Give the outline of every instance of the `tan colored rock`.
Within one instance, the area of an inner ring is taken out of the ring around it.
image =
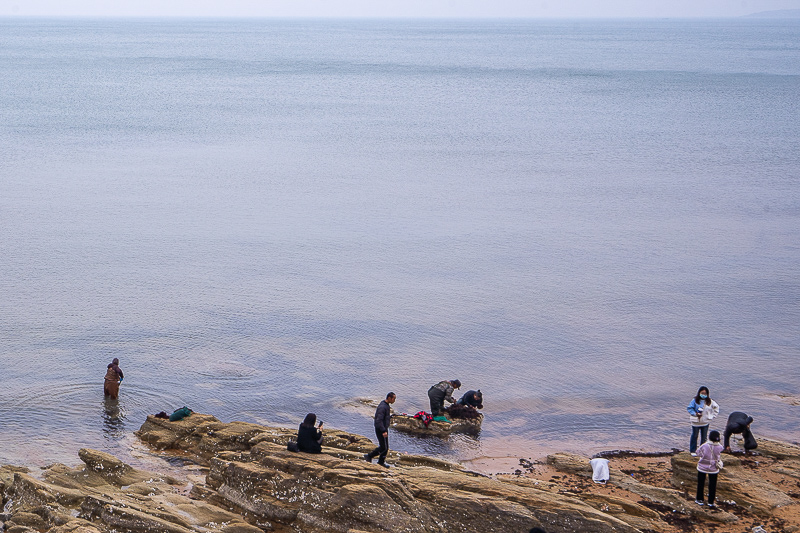
[[[790,459],[800,460],[800,446],[793,444],[773,440],[764,438],[757,438],[758,445],[757,452],[761,454],[783,460]]]
[[[738,519],[732,514],[721,511],[709,513],[706,508],[697,506],[682,491],[656,487],[640,482],[630,476],[611,469],[609,483],[613,485],[643,497],[650,501],[669,508],[679,513],[694,516],[701,516],[712,521],[728,523],[734,522]],[[547,456],[546,463],[555,467],[559,471],[584,477],[592,477],[592,470],[589,458],[574,454],[558,453]]]
[[[724,467],[718,476],[717,489],[717,499],[734,501],[738,505],[762,514],[767,514],[777,507],[794,504],[794,500],[782,490],[759,476],[755,475],[748,469],[743,468],[740,457],[723,454]],[[697,459],[686,452],[672,456],[673,486],[682,487],[693,495],[697,482]]]

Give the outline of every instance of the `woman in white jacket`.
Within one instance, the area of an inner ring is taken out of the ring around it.
[[[696,456],[696,451],[698,446],[697,437],[700,436],[702,443],[706,442],[708,431],[710,421],[719,415],[719,406],[710,396],[709,389],[702,385],[698,390],[697,394],[690,403],[687,408],[692,426],[692,431],[690,443],[690,451],[692,456]]]

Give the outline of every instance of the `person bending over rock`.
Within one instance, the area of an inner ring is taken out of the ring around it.
[[[457,404],[460,405],[470,406],[479,409],[483,409],[483,398],[482,394],[480,390],[476,391],[470,390],[465,393],[458,401]]]
[[[444,402],[445,400],[451,403],[456,403],[452,396],[455,389],[460,389],[461,383],[457,378],[456,380],[446,381],[442,381],[430,388],[428,394],[430,402],[431,412],[433,416],[437,416],[441,415],[444,408]]]
[[[107,367],[107,372],[105,376],[104,387],[104,395],[109,396],[113,399],[118,399],[120,384],[124,377],[123,371],[119,367],[119,358],[114,358],[112,362]]]
[[[727,454],[731,452],[730,445],[730,438],[732,434],[743,434],[745,453],[757,448],[757,443],[750,429],[753,418],[742,412],[733,412],[729,415],[724,435],[724,450]]]
[[[389,392],[386,397],[386,399],[381,402],[376,410],[374,424],[376,436],[378,440],[379,446],[369,453],[364,455],[364,459],[371,463],[374,457],[378,456],[378,464],[387,468],[390,466],[385,464],[385,460],[389,450],[388,437],[388,432],[391,416],[391,411],[390,404],[394,403],[396,399],[395,393]]]
[[[321,453],[321,446],[323,439],[322,427],[324,423],[320,421],[319,425],[315,428],[316,420],[316,415],[313,413],[308,413],[303,422],[300,424],[297,436],[297,445],[300,452],[313,453]]]

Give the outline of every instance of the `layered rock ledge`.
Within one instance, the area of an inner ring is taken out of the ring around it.
[[[591,475],[587,457],[555,453],[541,467],[561,474],[538,479],[518,473],[495,479],[465,470],[457,464],[428,457],[390,453],[391,469],[368,463],[361,456],[375,445],[366,437],[328,429],[322,455],[287,452],[286,444],[295,431],[239,422],[223,423],[209,415],[196,414],[176,423],[149,416],[137,434],[141,440],[162,454],[189,462],[198,476],[167,475],[138,470],[105,453],[86,449],[78,452],[83,465],[76,468],[53,464],[36,476],[24,468],[0,467],[4,530],[10,533],[93,533],[118,531],[179,533],[221,531],[227,533],[290,532],[524,532],[537,525],[549,532],[665,532],[686,531],[685,524],[705,522],[718,532],[733,524],[742,531],[746,519],[780,516],[782,531],[792,531],[793,523],[785,518],[798,508],[796,488],[756,475],[759,471],[743,459],[728,457],[725,476],[720,477],[720,496],[738,502],[713,513],[696,506],[685,487],[693,478],[694,462],[685,453],[671,457],[672,487],[658,486],[612,468],[611,491],[605,494],[577,487]],[[763,446],[763,461],[769,460],[769,473],[796,480],[800,471],[800,447],[777,443]]]

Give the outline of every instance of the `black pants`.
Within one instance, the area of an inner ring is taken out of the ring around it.
[[[718,473],[708,474],[709,481],[708,504],[713,504],[715,500]],[[700,501],[704,501],[704,490],[706,474],[707,473],[698,471],[696,500]]]
[[[378,440],[379,446],[367,455],[372,459],[372,458],[379,455],[378,464],[384,464],[389,448],[388,435],[388,431],[386,437],[384,437],[383,433],[376,429],[376,436]]]
[[[432,416],[437,416],[441,414],[444,409],[444,393],[436,389],[433,389],[428,392]]]

